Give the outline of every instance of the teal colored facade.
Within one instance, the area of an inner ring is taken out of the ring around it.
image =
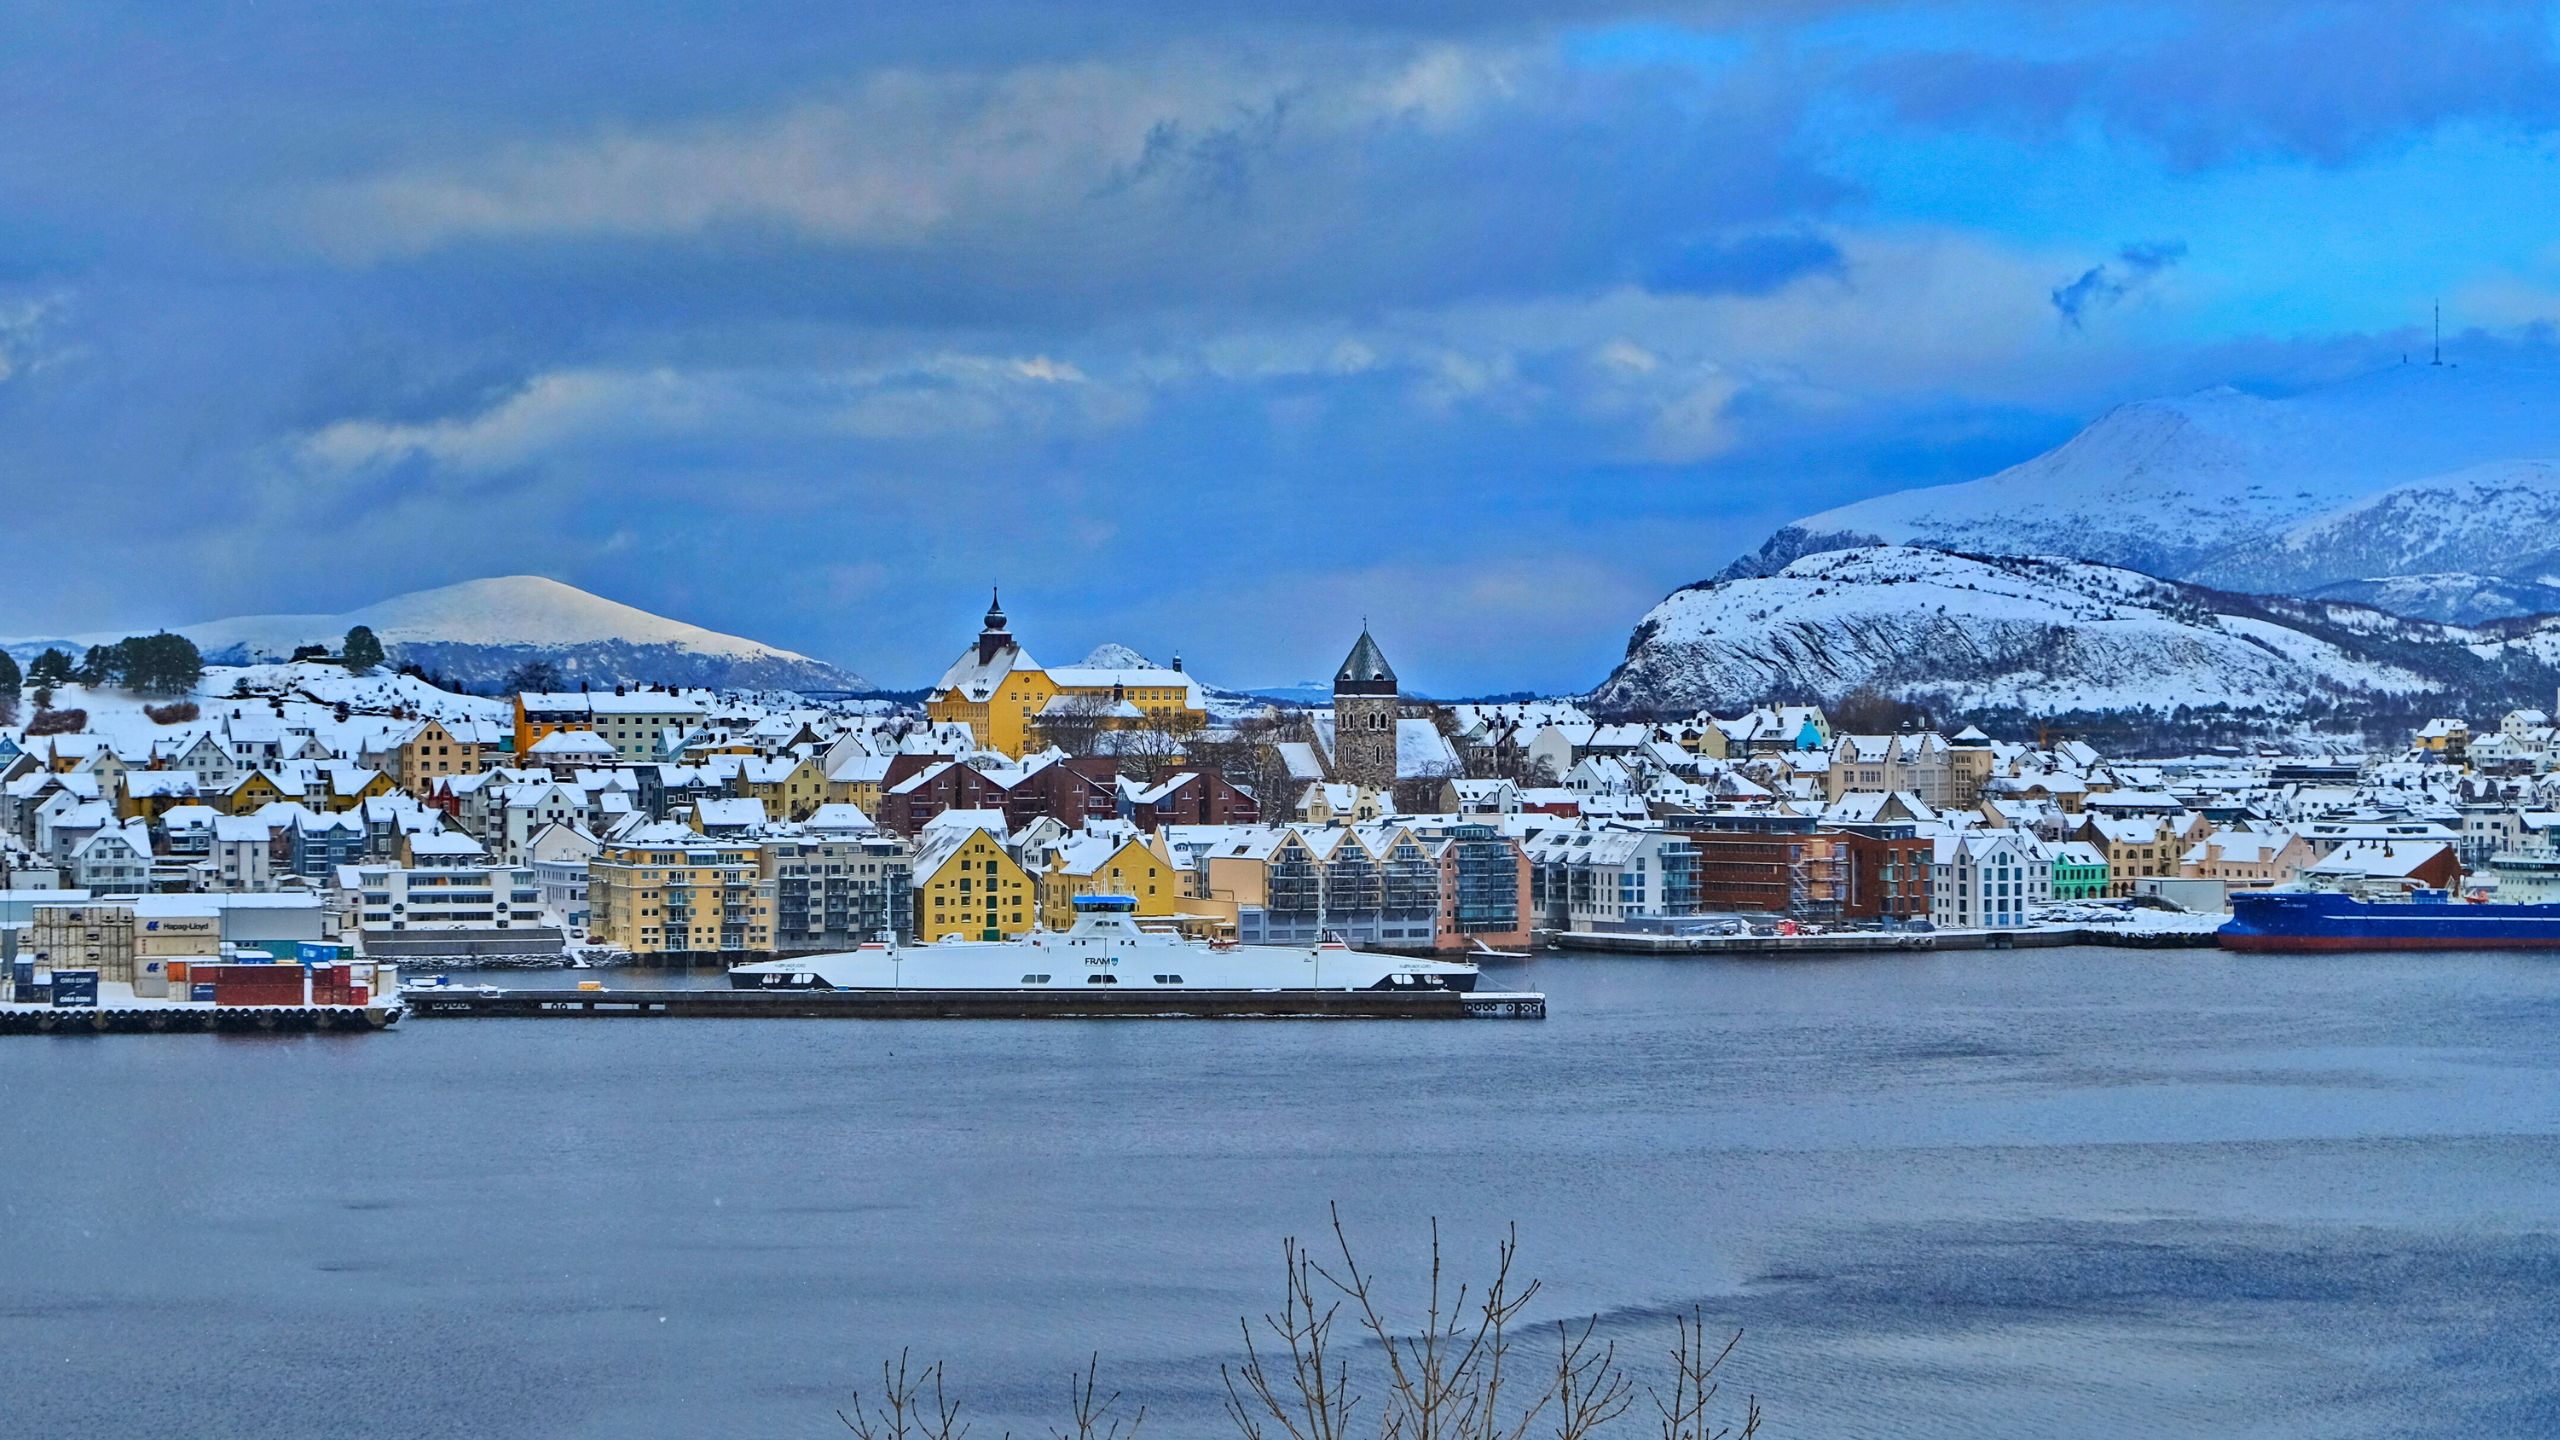
[[[2057,901],[2104,898],[2109,880],[2109,867],[2103,859],[2089,860],[2057,855],[2052,864],[2052,898]]]

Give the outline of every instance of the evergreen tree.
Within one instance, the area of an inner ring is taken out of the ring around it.
[[[5,651],[0,651],[0,701],[10,702],[13,706],[20,694],[22,685],[21,669],[15,659]]]
[[[342,660],[348,670],[355,673],[366,673],[382,665],[386,658],[383,646],[368,626],[356,625],[347,632],[342,645]]]
[[[93,688],[123,683],[126,666],[124,662],[124,642],[112,646],[92,645],[73,669],[71,678],[80,685]]]
[[[129,637],[115,648],[121,653],[122,682],[138,692],[159,695],[181,694],[191,690],[202,680],[203,664],[198,647],[186,637],[166,631],[149,636]]]
[[[50,648],[43,652],[32,664],[27,676],[28,682],[37,686],[56,687],[70,683],[72,678],[72,661],[67,652],[57,648]]]

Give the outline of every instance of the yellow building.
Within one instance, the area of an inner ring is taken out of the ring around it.
[[[1097,894],[1133,896],[1136,916],[1169,918],[1181,912],[1181,882],[1167,860],[1136,837],[1125,834],[1078,834],[1061,845],[1048,871],[1041,878],[1041,921],[1050,929],[1063,931],[1073,926],[1075,896]]]
[[[840,760],[827,775],[823,795],[823,803],[854,805],[866,816],[877,816],[880,811],[886,774],[890,762],[887,757],[855,755]]]
[[[459,739],[441,722],[430,717],[410,737],[392,750],[389,759],[389,773],[398,786],[423,796],[436,778],[481,773],[484,768],[483,747],[478,743]]]
[[[638,956],[749,955],[771,952],[774,944],[774,889],[761,875],[757,843],[717,841],[670,822],[648,826],[599,850],[589,866],[589,933],[594,940]]]
[[[358,807],[368,800],[386,797],[395,789],[389,777],[380,771],[353,766],[336,765],[324,768],[322,779],[327,791],[322,807],[331,812],[344,812]]]
[[[787,757],[771,759],[749,758],[741,764],[730,785],[736,798],[762,800],[767,814],[776,819],[802,820],[829,799],[827,778],[816,759]]]
[[[268,804],[289,799],[301,799],[299,795],[289,796],[265,771],[252,771],[241,779],[223,799],[223,807],[227,813],[235,816],[251,814]]]
[[[1183,732],[1206,723],[1205,696],[1195,681],[1176,668],[1087,666],[1052,668],[1039,666],[1010,633],[999,603],[991,603],[982,632],[971,650],[959,657],[927,695],[926,713],[933,722],[965,724],[980,745],[1017,757],[1045,747],[1050,730],[1126,728],[1153,724]]]
[[[917,912],[917,934],[923,944],[954,936],[971,940],[992,940],[1019,937],[1033,929],[1034,886],[1028,874],[1004,848],[998,834],[960,817],[977,812],[948,812],[925,827],[914,864],[912,885]]]

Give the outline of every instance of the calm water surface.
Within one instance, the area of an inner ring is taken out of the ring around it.
[[[1546,958],[1495,977],[1554,997],[1547,1023],[894,1023],[422,1021],[373,1037],[92,1037],[0,1040],[0,1434],[615,1437],[841,1435],[832,1408],[901,1344],[948,1359],[987,1436],[1046,1432],[1068,1369],[1099,1349],[1106,1379],[1150,1401],[1150,1435],[1218,1435],[1217,1366],[1238,1352],[1237,1318],[1273,1304],[1280,1238],[1317,1231],[1337,1200],[1374,1265],[1408,1279],[1432,1215],[1464,1255],[1516,1220],[1548,1315],[1599,1312],[1627,1343],[1652,1352],[1665,1314],[1692,1306],[1748,1331],[1731,1373],[1769,1406],[1771,1437],[2552,1436],[2560,1419],[2560,962],[2503,957],[2283,959],[2076,950],[1778,963]]]

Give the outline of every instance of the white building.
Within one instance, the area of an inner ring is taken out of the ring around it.
[[[1976,829],[1936,836],[1931,877],[1931,917],[1942,928],[1973,929],[2011,928],[2025,924],[2033,908],[2050,902],[2052,895],[2052,865],[2050,853],[2034,838],[2014,829]]]
[[[410,868],[386,865],[352,865],[339,867],[339,883],[346,896],[346,910],[363,929],[398,932],[425,930],[479,930],[537,927],[544,923],[540,894],[531,868],[516,866]]]

